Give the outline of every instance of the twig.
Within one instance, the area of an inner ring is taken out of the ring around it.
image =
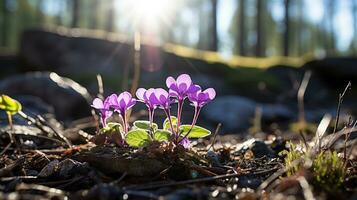
[[[55,130],[52,126],[53,125],[51,125],[45,121],[43,117],[39,115],[36,115],[37,119],[44,125],[51,129],[56,136],[61,139],[66,143],[69,148],[72,148],[72,145],[70,141],[61,133]]]
[[[309,184],[304,176],[301,176],[296,179],[298,180],[300,185],[303,190],[303,194],[305,198],[305,200],[315,200],[314,196]]]
[[[49,194],[54,195],[58,195],[67,196],[65,192],[59,189],[47,187],[42,185],[34,184],[27,184],[21,183],[16,187],[16,191],[23,190],[36,190],[46,192]]]
[[[102,76],[99,74],[97,74],[96,79],[97,77],[98,88],[98,92],[97,96],[102,99],[104,98],[104,90]]]
[[[345,136],[344,147],[344,163],[345,161],[344,166],[346,169],[347,165],[347,142],[351,134],[352,130],[353,129],[355,128],[357,124],[357,119],[354,124],[353,123],[351,131],[347,132],[346,132]]]
[[[37,176],[14,176],[10,177],[4,177],[0,178],[0,182],[7,182],[12,181],[18,179],[25,179],[29,180],[33,179],[37,179]]]
[[[110,185],[115,185],[119,183],[127,176],[127,172],[124,172],[120,178],[115,180],[111,182],[110,181]]]
[[[265,191],[267,187],[278,178],[285,173],[290,169],[296,166],[301,162],[302,162],[303,158],[299,158],[299,159],[294,160],[289,168],[285,167],[281,169],[273,174],[261,184],[257,190],[257,193],[260,194],[261,194],[264,189]]]
[[[336,115],[337,113],[335,124],[333,133],[335,133],[337,129],[338,124],[340,115],[341,104],[343,103],[343,99],[348,89],[351,89],[351,82],[349,81],[342,94],[340,92],[339,97],[337,109],[337,111]]]
[[[4,149],[0,152],[0,156],[1,156],[11,147],[12,143],[11,141],[8,145],[6,145]]]
[[[63,141],[53,138],[41,135],[32,134],[22,133],[15,133],[15,135],[22,135],[29,136],[33,137],[38,138],[49,140],[50,140],[61,145],[65,144]]]
[[[304,75],[303,79],[300,86],[298,90],[297,98],[298,98],[299,116],[299,121],[305,123],[305,119],[304,104],[304,97],[306,90],[307,87],[312,74],[311,71],[307,71]]]
[[[216,138],[218,134],[222,124],[220,123],[219,123],[216,128],[213,138],[212,143],[211,141],[210,147],[206,150],[209,151],[212,147],[214,151],[215,150],[214,147],[214,143],[215,145]]]
[[[308,145],[305,137],[302,130],[299,130],[299,133],[304,143],[306,149],[308,149]]]
[[[325,134],[328,127],[332,118],[332,116],[328,114],[325,114],[317,128],[314,140],[314,145],[318,145],[318,151],[320,151],[321,147],[321,141],[324,135]]]
[[[36,116],[38,117],[36,119],[28,115],[21,111],[18,112],[18,113],[21,117],[25,119],[36,126],[37,127],[42,131],[46,133],[48,133],[49,132],[42,127],[45,126],[52,130],[53,132],[57,137],[65,142],[67,146],[71,148],[72,146],[72,145],[69,140],[60,133],[58,132],[50,125],[40,116]]]

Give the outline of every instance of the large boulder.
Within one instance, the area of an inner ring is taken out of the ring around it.
[[[262,113],[261,117],[263,122],[270,122],[277,119],[282,120],[290,120],[296,118],[293,112],[287,107],[283,105],[275,104],[260,104],[250,99],[244,97],[238,96],[233,96],[222,96],[218,97],[204,108],[203,107],[202,113],[203,117],[208,120],[217,123],[221,123],[224,130],[231,133],[245,130],[252,125],[252,121],[256,113],[256,109],[260,107]]]
[[[303,68],[312,70],[322,78],[328,83],[330,87],[340,88],[341,86],[345,86],[348,81],[357,82],[357,58],[350,58],[346,57],[344,58],[340,58],[326,58],[319,60],[314,60],[307,63],[303,66]]]
[[[5,79],[0,82],[0,92],[14,97],[20,95],[30,95],[19,98],[20,102],[24,104],[24,110],[29,110],[38,114],[49,113],[53,112],[51,107],[45,106],[47,104],[53,107],[57,119],[64,121],[69,121],[90,115],[90,105],[91,97],[87,90],[73,80],[60,76],[52,72],[34,72],[30,73],[12,76]],[[41,104],[41,100],[46,103],[43,105],[36,105]]]

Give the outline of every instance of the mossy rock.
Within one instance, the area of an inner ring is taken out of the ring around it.
[[[73,156],[73,159],[83,162],[88,162],[92,166],[103,172],[108,174],[121,173],[126,173],[132,176],[146,176],[157,175],[169,166],[157,158],[151,158],[143,154],[139,154],[131,151],[126,148],[120,148],[108,146],[97,146],[87,150],[78,153]]]

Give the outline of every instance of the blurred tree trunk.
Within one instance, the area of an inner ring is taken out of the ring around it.
[[[192,6],[198,6],[197,7],[197,9],[199,20],[200,23],[198,24],[199,36],[197,46],[198,49],[204,50],[208,50],[210,47],[210,28],[208,24],[207,25],[207,19],[209,16],[205,10],[204,3],[206,2],[197,1],[197,4]],[[206,23],[202,23],[202,22],[206,22]],[[193,7],[194,10],[195,7]]]
[[[56,17],[55,21],[57,25],[61,25],[65,24],[63,22],[64,6],[64,1],[58,1],[57,3],[56,1],[59,11],[59,12]]]
[[[256,9],[257,13],[256,18],[256,56],[260,57],[264,56],[264,34],[265,36],[264,27],[264,22],[263,24],[264,18],[265,6],[265,2],[261,0],[257,0],[256,3]]]
[[[357,53],[357,0],[354,0],[353,3],[352,14],[353,12],[353,20],[354,34],[354,38],[352,42],[353,54],[356,55]]]
[[[41,24],[44,20],[44,15],[42,11],[43,1],[44,0],[38,0],[36,4],[36,19],[37,23]]]
[[[92,2],[90,4],[90,11],[91,9],[90,15],[89,28],[94,29],[96,29],[98,26],[98,16],[99,4],[98,0],[92,0]]]
[[[290,12],[289,14],[290,6],[290,0],[285,0],[284,3],[285,10],[285,14],[284,23],[285,27],[283,39],[283,55],[285,56],[289,56],[289,39],[290,31]]]
[[[114,31],[114,21],[115,13],[114,6],[115,0],[110,0],[108,1],[107,2],[107,18],[105,28],[107,31],[112,32]]]
[[[80,0],[72,0],[72,20],[71,27],[74,28],[79,26],[80,9]]]
[[[217,4],[218,0],[211,0],[212,14],[211,33],[211,37],[209,50],[216,51],[218,50],[218,43],[217,26]]]
[[[298,21],[297,30],[298,31],[297,38],[298,51],[298,55],[301,56],[304,54],[304,43],[303,39],[304,29],[304,12],[303,14],[304,1],[297,1],[298,17],[299,17]]]
[[[245,22],[245,5],[246,1],[244,0],[240,0],[239,3],[239,38],[239,54],[243,56],[246,55],[246,47],[245,43],[246,37],[245,33],[246,29]]]
[[[335,41],[334,28],[334,24],[333,22],[335,14],[335,8],[336,4],[335,0],[329,0],[328,3],[328,22],[329,36],[329,51],[330,53],[334,53],[335,51]]]
[[[9,27],[8,26],[8,16],[9,12],[7,8],[7,0],[2,0],[1,6],[2,10],[2,18],[1,23],[2,21],[1,36],[1,46],[6,47],[8,44],[8,38],[7,31]]]

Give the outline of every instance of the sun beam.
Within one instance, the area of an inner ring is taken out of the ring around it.
[[[170,0],[124,0],[123,5],[128,13],[127,15],[137,28],[144,29],[158,30],[162,24],[166,24],[170,17],[174,8],[176,1]]]

